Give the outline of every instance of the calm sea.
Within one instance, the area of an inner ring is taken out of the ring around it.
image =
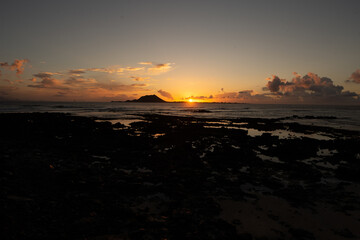
[[[360,130],[360,106],[325,106],[303,105],[286,105],[252,104],[235,104],[213,103],[145,103],[103,102],[99,103],[89,102],[18,102],[6,103],[2,102],[0,105],[0,112],[4,113],[15,112],[60,112],[69,113],[75,115],[96,117],[112,119],[127,124],[142,118],[138,115],[145,114],[159,114],[181,116],[189,116],[205,118],[230,119],[246,117],[259,118],[274,118],[291,117],[295,115],[301,117],[311,116],[318,117],[335,117],[335,119],[308,119],[310,118],[300,119],[296,118],[291,121],[295,121],[305,124],[311,124],[321,126],[329,126],[343,129]]]

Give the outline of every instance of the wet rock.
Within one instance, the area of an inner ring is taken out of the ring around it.
[[[224,198],[239,202],[259,212],[259,202],[266,196],[277,197],[288,204],[292,210],[296,209],[300,213],[285,212],[295,217],[301,216],[301,209],[311,210],[324,203],[329,204],[329,210],[349,214],[360,210],[358,202],[359,194],[355,190],[360,177],[358,155],[359,135],[353,132],[313,126],[307,126],[296,123],[283,123],[278,119],[259,119],[253,118],[231,119],[212,119],[155,115],[138,116],[142,121],[135,122],[128,127],[94,119],[57,113],[34,113],[30,114],[0,114],[0,185],[1,207],[6,221],[1,230],[4,239],[102,239],[110,238],[139,239],[258,239],[256,231],[239,232],[235,226],[240,226],[237,221],[226,221],[220,218],[223,210],[215,200]],[[288,129],[304,133],[327,131],[336,136],[342,136],[334,140],[324,141],[308,138],[282,139],[272,135],[271,130]],[[282,225],[292,239],[313,239],[314,234],[305,229],[291,229],[291,224],[286,222]],[[330,233],[346,237],[358,237],[356,231],[349,226],[346,230]],[[257,137],[250,137],[246,129],[254,129],[267,132]],[[279,213],[273,215],[264,211],[265,216],[276,216],[276,218],[266,217],[280,223],[285,221]],[[337,150],[331,155],[317,155],[319,149]],[[327,162],[339,167],[335,169],[318,166],[319,162]],[[266,161],[259,158],[261,154],[270,158],[275,156],[280,162]],[[243,218],[234,217],[244,225],[250,216]],[[281,231],[277,236],[282,239],[285,235]],[[278,207],[269,203],[269,209]],[[155,139],[154,134],[164,134]]]

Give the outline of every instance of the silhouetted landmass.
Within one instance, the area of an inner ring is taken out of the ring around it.
[[[125,101],[128,102],[136,102],[147,103],[145,102],[152,103],[163,103],[167,102],[155,95],[146,95],[141,97],[138,99]]]
[[[117,239],[331,239],[360,239],[359,223],[360,145],[359,132],[301,124],[284,119],[243,118],[239,119],[212,119],[156,115],[141,115],[142,121],[134,122],[127,126],[89,118],[58,113],[0,114],[0,207],[3,223],[0,227],[0,239],[85,239],[94,240]],[[302,135],[298,138],[273,136],[274,131]],[[250,135],[257,131],[258,135]]]

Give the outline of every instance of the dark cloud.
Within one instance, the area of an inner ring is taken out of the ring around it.
[[[223,93],[215,95],[215,98],[226,99],[232,99],[237,98],[238,94],[237,92],[223,92]]]
[[[46,78],[48,79],[43,79],[40,83],[31,85],[28,85],[28,87],[37,88],[46,88],[63,89],[67,89],[65,88],[60,86],[60,84],[59,84],[57,79],[56,79]]]
[[[172,69],[172,63],[160,63],[162,64],[157,64],[150,68],[148,68],[149,73],[150,72],[157,73],[163,73],[168,71]]]
[[[45,78],[49,78],[53,76],[54,74],[55,76],[55,73],[47,72],[40,72],[42,73],[33,74],[34,77],[41,78],[41,79]]]
[[[357,69],[356,71],[352,73],[348,80],[346,80],[346,82],[350,82],[359,83],[360,85],[360,69]]]
[[[16,74],[22,74],[24,70],[24,65],[30,61],[27,59],[15,59],[13,63],[11,64],[10,64],[6,62],[0,62],[0,67],[1,67],[8,70],[12,71],[16,71]],[[0,74],[1,76],[1,72],[0,70]]]
[[[235,92],[224,92],[220,94],[215,95],[214,98],[219,100],[222,99],[226,101],[235,102],[263,103],[267,103],[271,101],[273,99],[269,97],[268,98],[267,94],[255,94],[253,90],[241,90],[243,91]]]
[[[254,90],[244,90],[239,92],[238,93],[237,98],[244,99],[251,98],[253,91]]]
[[[75,86],[80,86],[92,84],[98,82],[94,79],[90,78],[85,78],[78,76],[71,76],[73,77],[69,77],[65,82],[65,84]]]
[[[71,75],[73,75],[80,76],[78,75],[82,74],[86,73],[85,69],[72,69],[74,70],[69,70],[69,72],[67,72]]]
[[[213,95],[209,95],[211,96],[192,96],[185,98],[186,100],[191,99],[203,100],[212,99],[214,98]]]
[[[213,97],[219,101],[242,102],[253,103],[289,103],[294,104],[298,103],[315,104],[355,104],[360,102],[360,97],[356,92],[344,91],[344,87],[339,85],[335,85],[331,79],[327,77],[319,77],[317,74],[309,73],[304,76],[302,76],[294,72],[294,76],[290,82],[275,75],[267,79],[268,81],[263,90],[268,92],[260,94],[261,93],[256,93],[252,90],[244,90],[237,92],[225,92],[222,88],[220,93]],[[354,73],[351,78],[356,80],[356,74]]]
[[[144,87],[149,86],[147,84],[143,83],[141,84],[132,84],[129,86],[136,87]]]
[[[320,77],[316,74],[312,73],[309,73],[304,76],[297,75],[290,81],[285,80],[281,79],[277,76],[273,76],[271,80],[267,84],[265,89],[269,90],[270,92],[275,93],[281,95],[300,95],[304,96],[308,95],[317,96],[337,96],[342,94],[343,87],[338,85],[334,85],[333,81],[329,78],[325,77]]]
[[[280,86],[284,86],[285,84],[286,83],[279,78],[280,77],[274,76],[273,76],[272,80],[267,82],[266,89],[267,89],[272,92],[278,92],[280,90]]]
[[[252,92],[253,94],[253,90],[242,90],[244,91],[240,91],[239,94],[240,95],[251,95]]]
[[[150,78],[148,77],[142,77],[130,76],[131,79],[135,81],[144,81]]]
[[[170,93],[160,89],[159,91],[158,89],[158,93],[162,96],[167,98],[173,100],[173,98],[171,94]]]
[[[51,76],[55,75],[54,73],[46,72],[40,72],[42,73],[33,74],[34,77],[42,79],[41,80],[41,82],[34,84],[28,85],[28,87],[35,88],[45,88],[60,89],[64,89],[62,90],[68,89],[67,87],[63,87],[62,85],[62,81]],[[36,82],[36,79],[32,79],[33,82]]]
[[[343,91],[343,86],[335,85],[331,79],[327,77],[320,77],[316,74],[312,73],[309,73],[304,76],[303,77],[296,73],[294,73],[295,77],[290,81],[284,80],[286,79],[281,79],[277,76],[273,76],[267,84],[264,90],[270,91],[269,97],[273,97],[275,99],[279,102],[286,101],[296,102],[297,101],[311,103],[321,103],[331,104],[335,103],[339,104],[342,103],[346,104],[348,103],[352,103],[359,100],[359,96],[356,92]]]

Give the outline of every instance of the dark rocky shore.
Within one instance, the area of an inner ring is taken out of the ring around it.
[[[1,239],[218,239],[360,239],[360,133],[356,132],[296,123],[297,115],[287,119],[247,119],[226,120],[150,115],[141,116],[144,120],[132,123],[130,127],[90,118],[72,116],[58,113],[34,113],[30,114],[0,114],[0,183],[1,219]],[[285,131],[296,135],[285,138],[281,137]],[[249,135],[252,130],[261,134],[254,136]],[[275,130],[281,135],[272,134]],[[311,120],[317,116],[308,116]]]

